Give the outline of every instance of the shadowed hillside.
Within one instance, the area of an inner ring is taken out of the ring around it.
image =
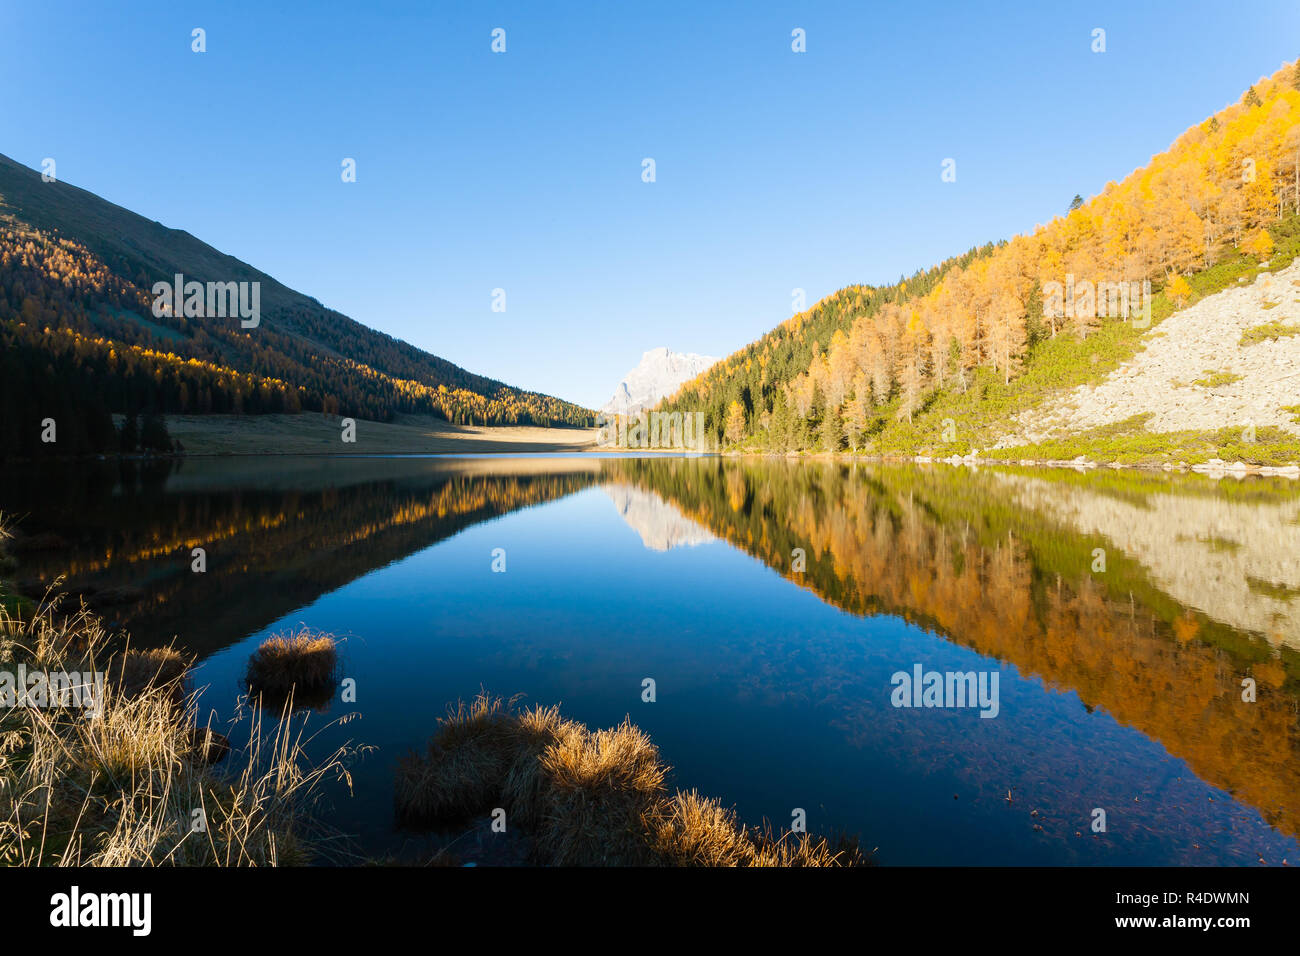
[[[180,230],[170,229],[69,184],[43,181],[41,175],[0,155],[0,403],[8,412],[0,424],[0,449],[20,454],[117,450],[109,413],[236,414],[313,411],[386,421],[401,413],[431,414],[456,424],[589,425],[592,414],[579,406],[480,376],[346,317]],[[259,283],[260,316],[256,327],[243,327],[239,316],[192,315],[187,307],[155,314],[153,284],[173,281],[176,274],[201,283]],[[40,422],[47,417],[58,421],[62,431],[54,448],[39,442]]]

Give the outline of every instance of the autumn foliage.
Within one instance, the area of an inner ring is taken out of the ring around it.
[[[854,444],[873,413],[885,405],[898,418],[909,418],[935,389],[968,387],[973,370],[989,369],[1004,383],[1019,374],[1035,342],[1066,333],[1085,337],[1101,322],[1130,320],[1124,316],[1067,315],[1044,305],[1044,285],[1072,276],[1093,283],[1151,283],[1186,302],[1186,275],[1208,268],[1235,250],[1263,259],[1274,251],[1269,225],[1300,211],[1300,62],[1259,80],[1239,101],[1188,130],[1152,162],[1030,233],[974,250],[889,287],[850,286],[831,295],[688,383],[664,404],[669,409],[705,409],[715,435],[735,442],[738,407],[745,417],[745,433],[776,447],[836,449]]]

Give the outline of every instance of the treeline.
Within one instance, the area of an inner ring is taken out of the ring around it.
[[[144,268],[120,275],[81,242],[23,224],[15,215],[0,216],[0,347],[4,353],[4,421],[0,426],[0,455],[26,447],[42,419],[50,417],[68,422],[68,451],[114,451],[105,422],[112,413],[245,414],[320,412],[388,422],[401,413],[429,413],[456,424],[499,425],[591,425],[590,411],[549,396],[517,390],[469,372],[328,310],[280,306],[255,329],[242,329],[237,321],[152,315],[152,283],[171,276],[149,275]]]
[[[717,440],[785,450],[853,448],[882,413],[908,420],[939,389],[966,389],[975,370],[987,369],[1005,383],[1019,375],[1038,343],[1063,334],[1086,336],[1102,322],[1132,321],[1089,290],[1086,301],[1062,303],[1044,292],[1073,278],[1098,290],[1102,284],[1150,282],[1177,303],[1191,292],[1184,277],[1239,253],[1266,260],[1273,252],[1280,222],[1300,214],[1300,66],[1297,62],[1258,82],[1235,104],[1185,132],[1168,151],[1087,202],[1074,201],[1068,213],[1026,235],[976,250],[890,287],[853,286],[837,292],[687,384],[661,406],[667,410],[702,411]]]
[[[0,436],[0,459],[11,457],[75,456],[97,453],[171,452],[180,450],[170,437],[165,421],[156,405],[125,402],[121,423],[116,425],[97,376],[84,374],[89,367],[71,362],[62,354],[45,351],[0,333]]]

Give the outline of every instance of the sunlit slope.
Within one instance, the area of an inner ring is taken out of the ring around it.
[[[986,448],[1004,435],[1008,418],[1058,398],[1065,389],[1096,382],[1133,356],[1164,317],[1198,299],[1291,262],[1300,248],[1300,66],[1291,63],[1251,86],[1237,102],[1192,127],[1146,165],[1035,229],[922,272],[889,287],[849,286],[829,296],[685,385],[664,407],[704,411],[716,437],[735,447],[781,451],[867,450],[881,453],[948,454]],[[1286,436],[1267,433],[1260,438],[1287,443]],[[1294,449],[1278,447],[1275,456],[1285,458]],[[1243,423],[1225,420],[1215,425],[1225,428]]]

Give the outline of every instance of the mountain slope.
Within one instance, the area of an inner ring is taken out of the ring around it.
[[[167,413],[326,411],[385,421],[402,412],[430,413],[458,423],[588,425],[592,413],[577,406],[475,374],[344,316],[181,230],[169,229],[69,184],[43,181],[38,173],[0,155],[0,331],[6,355],[6,411],[21,407],[22,389],[43,396],[49,405],[60,406],[56,393],[71,390],[100,411],[126,412],[150,409]],[[260,283],[260,325],[244,329],[237,319],[153,314],[153,283],[171,281],[176,273],[196,281]]]
[[[1010,425],[1014,430],[997,444],[1006,447],[1032,444],[1143,416],[1146,431],[1158,433],[1190,429],[1217,429],[1227,422],[1242,426],[1270,427],[1300,435],[1297,413],[1285,409],[1300,402],[1300,260],[1277,272],[1261,272],[1253,282],[1213,294],[1165,319],[1157,333],[1143,338],[1144,349],[1098,384],[1079,386],[1065,394],[1053,408],[1032,408]]]
[[[1075,387],[1096,382],[1134,356],[1162,319],[1197,298],[1291,262],[1300,249],[1300,66],[1293,62],[1248,88],[1241,100],[1189,129],[1150,163],[1031,233],[973,251],[890,287],[850,286],[828,297],[687,384],[663,404],[666,410],[701,411],[717,439],[751,451],[840,451],[947,456],[989,446],[1003,436],[1014,418],[1037,406],[1049,407]],[[1257,458],[1295,460],[1300,452],[1293,435],[1275,425],[1265,430]],[[1204,435],[1199,452],[1211,458],[1231,435]],[[1225,415],[1215,422],[1217,433],[1243,425]],[[1269,409],[1269,421],[1286,409]]]
[[[716,358],[690,353],[677,353],[663,346],[645,352],[637,366],[627,374],[616,390],[614,396],[601,408],[602,412],[615,415],[632,415],[656,403],[679,388],[683,383],[694,378],[716,362]]]

